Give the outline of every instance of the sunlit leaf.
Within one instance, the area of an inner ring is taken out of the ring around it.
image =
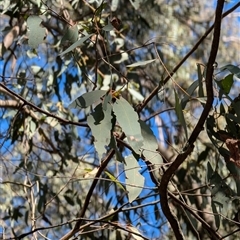
[[[141,61],[125,66],[127,67],[131,67],[132,68],[140,66],[144,66],[153,62],[157,60],[158,59],[153,59],[151,60]]]
[[[144,143],[142,147],[144,157],[154,165],[158,166],[159,164],[163,162],[162,159],[162,158],[159,153],[159,152],[155,151],[158,149],[158,143],[150,127],[144,122],[140,120],[139,121],[141,128],[141,130],[144,141]]]
[[[111,119],[112,121],[112,108],[110,104],[108,104],[107,108],[104,112],[101,105],[103,104],[98,104],[95,108],[93,113],[92,114],[88,116],[87,121],[90,127],[95,140],[94,139],[94,144],[98,153],[100,160],[106,151],[106,146],[108,146],[110,142],[111,138],[111,134],[112,124]]]
[[[130,2],[135,9],[135,10],[139,9],[140,6],[143,1],[144,0],[130,0]]]
[[[39,46],[38,45],[42,43],[45,35],[45,29],[40,26],[42,20],[39,16],[31,15],[30,15],[27,20],[27,25],[29,29],[29,39],[28,43],[31,48],[35,49]]]
[[[136,199],[138,197],[142,190],[142,188],[140,188],[144,186],[144,178],[139,172],[140,168],[138,163],[136,159],[132,156],[134,155],[130,155],[126,157],[125,158],[126,165],[123,166],[125,166],[126,184],[126,188],[128,192],[128,196],[129,200],[130,203]]]
[[[115,183],[116,183],[117,186],[124,191],[125,191],[125,189],[122,183],[117,180],[115,176],[114,176],[108,171],[104,171],[105,174]]]
[[[130,145],[136,153],[139,153],[139,151],[143,144],[143,138],[141,134],[141,130],[139,122],[138,123],[139,118],[137,114],[132,107],[124,98],[119,98],[121,99],[116,99],[116,101],[113,105],[113,110],[117,120],[126,135]]]
[[[135,100],[142,101],[144,100],[144,98],[142,94],[134,89],[129,87],[128,90],[129,92]]]
[[[76,98],[69,106],[70,110],[72,108],[80,109],[78,108],[85,108],[100,100],[100,98],[104,96],[106,93],[106,91],[104,90],[95,90],[97,91],[93,91],[85,93],[79,97]]]
[[[111,10],[112,12],[116,11],[119,4],[119,0],[112,0],[111,3]]]
[[[73,50],[77,47],[81,46],[86,40],[90,38],[93,34],[88,34],[90,35],[87,35],[81,38],[76,42],[66,49],[66,50],[59,54],[59,56],[62,56],[67,53]]]
[[[127,226],[127,229],[131,231],[132,232],[137,233],[135,234],[130,235],[136,240],[144,240],[144,238],[140,236],[142,235],[138,229],[132,226]]]
[[[114,62],[115,64],[119,64],[129,59],[128,53],[124,52],[122,52],[120,56],[121,58],[119,60],[115,60]]]

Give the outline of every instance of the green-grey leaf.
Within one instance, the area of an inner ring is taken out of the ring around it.
[[[112,99],[112,95],[109,93],[104,96],[103,105],[103,110],[106,111],[108,104],[109,103],[110,103]]]
[[[78,37],[78,30],[77,25],[73,25],[75,26],[71,26],[67,28],[65,33],[61,41],[61,44],[69,43],[73,43],[77,41]]]
[[[230,91],[233,84],[233,74],[229,74],[220,81],[217,82],[219,86],[224,92],[226,94],[228,94]]]
[[[90,115],[88,116],[87,121],[88,124],[91,129],[93,135],[95,140],[94,143],[100,159],[101,159],[103,154],[107,151],[105,147],[109,145],[111,139],[112,119],[112,107],[109,103],[107,108],[104,112],[101,105],[103,104],[100,104],[95,107],[94,112]]]
[[[139,121],[141,128],[141,130],[144,141],[144,143],[142,147],[144,157],[154,165],[158,165],[163,162],[162,159],[162,158],[159,153],[159,152],[155,151],[158,149],[158,144],[156,139],[150,127],[144,122],[140,120]]]
[[[199,64],[197,64],[198,79],[199,86],[198,93],[199,97],[203,97],[204,96],[203,87],[203,74],[201,70],[201,65]]]
[[[106,91],[104,90],[96,90],[94,91],[93,91],[85,93],[81,96],[76,98],[69,106],[69,108],[74,108],[78,109],[81,108],[85,108],[100,100],[100,98],[104,96],[106,93]]]
[[[67,53],[71,51],[77,47],[81,46],[86,40],[90,38],[93,34],[88,34],[90,35],[87,35],[81,38],[76,42],[66,49],[66,50],[59,54],[59,56],[62,56]]]
[[[194,81],[187,90],[187,93],[181,101],[181,108],[184,109],[188,101],[191,97],[195,90],[198,86],[199,85],[199,81]]]
[[[153,62],[157,60],[158,59],[153,59],[151,60],[141,61],[125,66],[127,67],[131,67],[131,68],[140,66],[144,66]]]
[[[140,188],[144,186],[144,178],[139,172],[140,168],[138,163],[136,159],[135,159],[133,155],[130,155],[126,157],[125,158],[126,165],[123,166],[125,166],[126,182],[126,188],[128,192],[128,196],[129,200],[130,203],[136,199],[138,197],[142,190],[142,188]],[[128,184],[135,185],[137,187],[128,185]]]
[[[175,110],[179,120],[184,129],[186,136],[187,139],[188,137],[187,128],[185,120],[183,113],[181,104],[179,103],[179,99],[177,94],[175,90],[174,89],[175,97]]]
[[[115,114],[116,118],[125,134],[126,135],[129,142],[134,151],[138,154],[140,149],[143,145],[143,138],[141,134],[141,130],[140,125],[138,121],[139,119],[137,114],[132,107],[124,98],[119,98],[121,99],[116,99],[116,101],[113,105],[113,110]]]
[[[215,222],[217,229],[219,228],[220,224],[220,215],[218,213],[216,206],[212,200],[211,202],[212,210],[214,214]]]
[[[220,70],[224,71],[225,70],[227,69],[229,71],[233,74],[237,76],[239,79],[240,77],[240,68],[231,64],[227,64],[229,65],[226,65],[220,68]]]
[[[35,49],[39,46],[38,45],[42,43],[45,35],[45,29],[39,26],[41,25],[42,19],[38,16],[33,15],[29,16],[27,20],[27,24],[29,29],[29,39],[28,43],[31,48]]]
[[[125,163],[125,161],[123,157],[121,152],[119,150],[117,146],[117,143],[114,137],[112,135],[111,137],[111,141],[109,146],[115,150],[115,152],[116,160],[122,163]]]
[[[112,31],[114,28],[112,24],[110,23],[107,24],[107,25],[102,28],[102,30],[107,31]]]

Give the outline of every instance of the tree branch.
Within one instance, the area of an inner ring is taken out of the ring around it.
[[[180,227],[175,215],[171,211],[170,207],[169,207],[167,191],[168,184],[171,179],[179,167],[190,154],[194,148],[194,144],[199,134],[203,129],[204,124],[207,117],[212,107],[213,99],[213,91],[212,82],[214,67],[213,67],[217,55],[219,44],[221,26],[222,12],[224,4],[224,0],[218,0],[216,10],[214,27],[214,31],[211,49],[209,59],[207,64],[206,77],[206,83],[207,101],[199,120],[192,133],[185,148],[184,148],[182,153],[179,154],[175,160],[163,175],[159,187],[159,191],[161,203],[161,207],[163,212],[168,220],[174,232],[176,239],[183,240],[184,238],[183,234]]]
[[[154,96],[157,95],[158,92],[162,86],[166,84],[177,71],[190,56],[196,51],[198,47],[211,32],[214,28],[215,22],[203,35],[193,47],[185,56],[174,68],[170,74],[163,80],[163,83],[158,85],[149,95],[137,108],[137,112],[141,112],[141,111]],[[222,19],[224,18],[239,7],[240,6],[240,2],[239,2],[236,4],[222,15],[221,18]]]
[[[83,221],[81,218],[83,218],[90,202],[91,197],[96,186],[98,182],[100,176],[110,161],[114,155],[115,154],[115,150],[113,149],[112,148],[106,157],[102,162],[97,172],[90,188],[85,199],[84,204],[80,212],[79,212],[77,217],[80,218],[80,219],[75,225],[73,229],[60,239],[61,240],[66,240],[70,238],[75,234],[80,231],[80,227]]]
[[[38,107],[32,103],[28,101],[16,93],[11,90],[2,83],[0,83],[0,89],[4,89],[8,94],[13,96],[15,98],[21,100],[24,104],[29,106],[41,113],[45,114],[45,115],[56,119],[60,122],[64,124],[70,124],[83,127],[88,127],[88,124],[84,123],[83,123],[72,121],[67,120],[60,117],[42,109]],[[2,76],[0,76],[1,77],[4,79],[4,77]]]

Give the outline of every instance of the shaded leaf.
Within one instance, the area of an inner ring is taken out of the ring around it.
[[[199,82],[198,81],[194,81],[187,90],[186,93],[187,91],[188,95],[185,95],[183,99],[181,101],[181,108],[184,109],[188,101],[191,97],[195,90],[199,85]],[[176,96],[175,97],[176,99]]]
[[[88,116],[87,121],[90,127],[95,140],[94,143],[100,159],[101,159],[103,154],[107,151],[105,147],[109,145],[111,139],[112,119],[112,108],[110,104],[108,104],[106,111],[103,111],[102,106],[102,104],[98,104],[100,105],[97,105],[92,114]]]
[[[81,38],[76,42],[66,49],[66,50],[59,54],[59,56],[62,56],[67,53],[73,50],[77,47],[81,46],[86,40],[90,38],[93,34],[88,34],[90,35],[87,35]]]
[[[93,91],[85,93],[81,96],[76,98],[69,106],[69,108],[74,108],[78,109],[81,108],[85,108],[100,100],[100,98],[104,96],[106,93],[106,91],[104,90],[95,90],[97,91]]]
[[[125,163],[125,161],[123,157],[121,152],[119,150],[117,146],[117,143],[114,137],[112,135],[111,137],[111,141],[109,146],[112,148],[114,148],[116,157],[116,160],[122,163]]]
[[[77,41],[78,37],[78,29],[77,25],[73,25],[75,26],[70,26],[67,28],[65,33],[61,41],[61,44],[65,45],[66,44],[71,43],[75,43]]]
[[[130,203],[136,199],[138,197],[142,190],[142,188],[144,184],[144,178],[139,172],[140,168],[138,163],[136,159],[135,159],[133,155],[128,155],[130,156],[125,157],[125,160],[126,164],[124,165],[125,169],[126,179],[126,188],[128,192],[128,196],[129,200]],[[134,186],[129,186],[132,185],[136,185],[136,187]]]
[[[227,64],[229,65],[226,65],[220,68],[220,70],[225,71],[223,70],[228,70],[229,71],[233,74],[237,76],[239,79],[240,77],[240,68],[231,64]]]
[[[236,183],[237,193],[238,196],[240,196],[240,168],[233,163],[234,162],[227,161],[226,164],[226,166],[229,171],[234,179]]]
[[[111,103],[112,97],[113,96],[109,93],[105,95],[103,101],[103,110],[106,111],[108,106],[108,103]]]
[[[178,117],[179,121],[183,127],[185,132],[186,138],[188,138],[187,128],[185,120],[183,113],[182,106],[179,102],[179,99],[177,94],[175,90],[174,89],[175,97],[175,110]]]
[[[203,87],[203,79],[204,79],[201,69],[201,65],[199,64],[197,64],[198,79],[198,84],[199,82],[198,86],[199,84],[198,95],[199,97],[203,97],[204,96]]]
[[[127,67],[131,67],[131,68],[140,66],[144,66],[153,62],[157,60],[158,59],[153,59],[151,60],[141,61],[125,66]]]
[[[220,215],[219,215],[216,207],[214,203],[214,201],[211,201],[212,210],[214,214],[215,222],[215,226],[216,224],[217,229],[219,229],[220,223]]]
[[[67,196],[69,195],[64,195],[64,197],[68,204],[69,204],[73,206],[75,205],[74,201],[73,201],[72,197]]]
[[[227,75],[224,79],[220,81],[216,81],[217,84],[220,88],[225,94],[229,94],[230,91],[233,84],[233,74],[228,74],[230,75]]]
[[[119,98],[121,99],[116,99],[116,101],[113,105],[113,110],[117,120],[128,139],[129,143],[135,152],[139,154],[139,151],[143,144],[143,138],[141,134],[141,130],[140,125],[138,121],[139,119],[137,114],[132,107],[124,98]]]

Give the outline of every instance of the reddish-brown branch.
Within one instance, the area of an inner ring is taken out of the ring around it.
[[[209,59],[207,64],[206,77],[206,81],[207,101],[199,120],[190,137],[186,146],[183,150],[183,152],[179,154],[175,160],[163,175],[159,186],[159,190],[162,210],[169,222],[174,232],[176,239],[183,240],[184,238],[180,227],[178,221],[175,216],[171,211],[170,207],[169,207],[167,190],[168,184],[171,179],[179,167],[190,154],[194,148],[194,144],[199,134],[203,129],[204,124],[207,117],[212,107],[213,99],[213,93],[212,82],[214,67],[213,67],[217,55],[219,44],[220,35],[221,27],[222,12],[224,4],[224,0],[218,0],[216,10],[214,27],[214,31],[211,49]]]

